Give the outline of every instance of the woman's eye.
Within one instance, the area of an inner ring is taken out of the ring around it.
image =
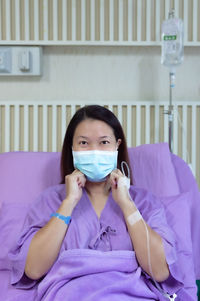
[[[87,143],[87,141],[80,141],[79,144],[84,145],[88,144]]]
[[[100,143],[104,144],[109,144],[110,142],[106,140],[105,140]]]

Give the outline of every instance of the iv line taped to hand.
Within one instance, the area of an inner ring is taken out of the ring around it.
[[[132,214],[128,218],[128,223],[129,221],[130,225],[133,225],[140,220],[142,220],[145,227],[147,243],[147,252],[148,266],[150,274],[151,277],[156,287],[163,296],[164,296],[171,301],[173,301],[175,300],[177,296],[174,292],[173,296],[163,290],[156,281],[153,274],[151,262],[150,245],[150,238],[148,229],[146,224],[139,211],[138,209],[137,211]],[[121,169],[124,176],[123,178],[120,178],[118,186],[126,186],[127,188],[129,198],[133,201],[129,191],[130,185],[130,170],[128,164],[124,161],[122,161],[121,164]],[[126,176],[124,169],[124,164],[126,167],[128,175]]]

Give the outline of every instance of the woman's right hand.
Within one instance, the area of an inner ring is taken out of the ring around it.
[[[61,246],[66,234],[67,226],[64,222],[56,218],[51,218],[47,224],[39,230],[36,233],[31,241],[26,261],[25,272],[28,277],[32,279],[39,279],[47,273],[54,263],[57,258],[60,251]],[[76,170],[69,175],[65,177],[66,192],[66,197],[61,204],[57,211],[60,215],[61,214],[65,216],[70,216],[74,208],[80,199],[82,195],[82,189],[85,185],[86,179],[84,175],[80,171]],[[51,252],[48,251],[51,250]]]
[[[66,176],[65,176],[66,194],[66,198],[72,202],[74,206],[75,207],[82,195],[82,189],[85,185],[86,181],[86,179],[85,175],[81,172],[78,170],[76,169],[72,172],[73,173]]]

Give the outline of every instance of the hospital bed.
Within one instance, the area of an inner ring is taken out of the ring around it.
[[[196,283],[196,279],[200,279],[200,262],[199,258],[200,250],[200,193],[194,177],[189,167],[182,159],[175,155],[170,153],[167,142],[166,143],[143,145],[133,148],[129,148],[130,163],[132,168],[134,183],[135,185],[149,190],[155,195],[159,197],[165,208],[168,222],[173,228],[178,238],[179,260],[180,264],[184,271],[185,275],[184,284],[185,290],[188,294],[188,300],[196,300],[197,288]],[[28,152],[9,152],[0,154],[0,263],[0,301],[19,300],[22,293],[28,296],[28,291],[21,291],[16,289],[10,285],[10,271],[11,267],[8,254],[22,228],[25,216],[29,208],[41,191],[48,187],[60,183],[60,173],[59,169],[60,159],[60,153]]]

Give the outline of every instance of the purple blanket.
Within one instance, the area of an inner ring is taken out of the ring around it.
[[[64,252],[57,262],[42,282],[38,285],[38,300],[43,300],[47,301],[54,300],[85,300],[89,301],[118,299],[123,300],[131,300],[130,297],[134,297],[134,300],[141,300],[142,296],[145,300],[150,300],[155,297],[155,296],[140,278],[141,278],[141,270],[138,266],[134,256],[134,252],[128,251],[104,252],[92,250],[72,250]],[[142,295],[137,294],[142,291]]]
[[[76,249],[63,252],[43,280],[33,288],[29,290],[30,294],[28,297],[29,301],[35,300],[40,301],[61,301],[59,300],[72,301],[78,300],[85,301],[103,301],[118,300],[122,301],[135,300],[163,300],[167,300],[154,286],[147,280],[147,276],[143,274],[141,269],[138,265],[133,251],[118,251],[104,252],[95,250],[81,249]],[[27,295],[19,295],[18,297],[5,300],[8,301],[23,301],[27,300]],[[190,300],[190,296],[189,299],[183,299],[186,300]]]

